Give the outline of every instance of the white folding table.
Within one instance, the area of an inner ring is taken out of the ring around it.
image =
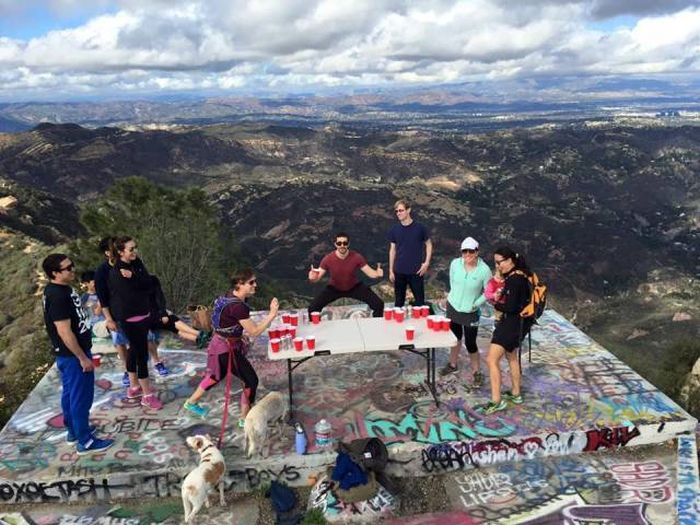
[[[435,331],[428,329],[425,318],[411,319],[400,323],[379,318],[357,318],[339,320],[323,321],[318,324],[307,324],[297,327],[297,337],[304,337],[312,335],[316,338],[315,350],[308,350],[305,342],[303,351],[297,351],[292,348],[284,348],[277,352],[273,352],[269,343],[267,351],[269,360],[286,360],[288,372],[289,404],[289,418],[292,419],[293,403],[293,383],[292,372],[305,361],[318,356],[380,351],[406,350],[421,356],[426,360],[426,383],[438,407],[439,401],[436,389],[435,348],[452,347],[457,341],[451,331]],[[409,324],[415,328],[415,339],[409,341],[406,337],[406,328]]]

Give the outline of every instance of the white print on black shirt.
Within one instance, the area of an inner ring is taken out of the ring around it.
[[[79,322],[78,321],[78,326],[79,334],[82,334],[86,332],[91,330],[91,324],[88,315],[82,307],[80,297],[75,290],[71,289],[71,297],[73,304],[75,307]]]

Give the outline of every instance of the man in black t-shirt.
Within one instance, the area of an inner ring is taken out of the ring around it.
[[[89,316],[82,310],[80,296],[69,286],[75,277],[74,264],[65,254],[51,254],[44,259],[42,267],[50,282],[46,287],[43,294],[43,305],[45,325],[52,344],[62,384],[61,404],[68,442],[77,442],[77,454],[82,455],[101,451],[113,446],[113,440],[96,438],[94,428],[89,425],[89,416],[94,394],[94,371],[91,354],[92,338]]]

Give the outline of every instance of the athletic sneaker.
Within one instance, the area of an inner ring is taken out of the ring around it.
[[[84,444],[77,443],[77,455],[84,455],[103,451],[109,448],[114,444],[114,440],[108,439],[100,439],[93,436]]]
[[[208,409],[202,406],[197,403],[191,403],[186,401],[183,406],[187,410],[200,417],[206,417],[208,413]]]
[[[493,403],[495,402],[490,401],[485,405],[482,406],[476,409],[485,415],[489,415],[499,411],[504,411],[507,407],[506,402],[502,399],[497,403]]]
[[[68,430],[66,436],[66,442],[69,443],[73,443],[77,442],[78,438],[74,436],[71,430]],[[89,425],[89,429],[88,429],[91,435],[96,431],[96,426],[92,425]]]
[[[208,344],[210,339],[211,339],[211,332],[206,332],[202,330],[201,329],[198,335],[197,334],[196,342],[196,346],[201,349],[205,348]]]
[[[130,381],[129,377],[128,372],[124,372],[122,379],[122,385],[127,388],[130,387]]]
[[[448,362],[444,367],[439,370],[439,374],[440,376],[444,376],[458,371],[458,367],[457,366],[453,366],[452,364]]]
[[[163,408],[163,404],[157,397],[154,393],[142,396],[141,402],[141,406],[155,410],[159,410]]]
[[[129,399],[136,399],[140,397],[142,397],[143,393],[142,389],[139,385],[135,387],[129,387],[127,390],[127,396],[125,396]]]
[[[484,385],[484,376],[482,372],[480,371],[476,371],[473,375],[473,383],[474,387],[478,388]]]
[[[516,396],[509,390],[506,391],[502,393],[502,398],[514,404],[522,404],[524,400],[523,401],[522,393]]]
[[[169,375],[169,369],[165,366],[163,362],[157,362],[159,363],[155,363],[154,367],[158,373],[161,377],[165,377]]]

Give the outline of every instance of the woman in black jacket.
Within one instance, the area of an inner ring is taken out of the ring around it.
[[[196,340],[201,347],[206,341],[206,334],[193,330],[183,323],[175,316],[168,313],[165,307],[165,301],[158,279],[150,274],[137,254],[136,242],[130,237],[118,237],[113,245],[114,266],[109,270],[108,281],[112,317],[116,320],[129,341],[126,366],[129,375],[131,387],[127,389],[127,397],[131,399],[141,398],[141,405],[156,410],[162,409],[163,404],[156,396],[148,378],[147,358],[148,352],[147,334],[149,330],[159,330],[163,329],[176,333],[181,329],[180,336],[189,340]]]
[[[494,263],[505,279],[505,285],[496,299],[505,298],[505,302],[497,301],[493,307],[504,315],[496,322],[487,358],[491,387],[491,401],[480,409],[485,415],[503,410],[507,407],[506,400],[515,404],[523,403],[521,392],[521,373],[517,351],[524,337],[531,327],[531,320],[521,318],[520,313],[530,300],[530,286],[528,278],[532,273],[522,257],[509,248],[501,247],[494,252]],[[507,358],[510,370],[512,389],[501,393],[501,373],[499,363],[505,354]]]

